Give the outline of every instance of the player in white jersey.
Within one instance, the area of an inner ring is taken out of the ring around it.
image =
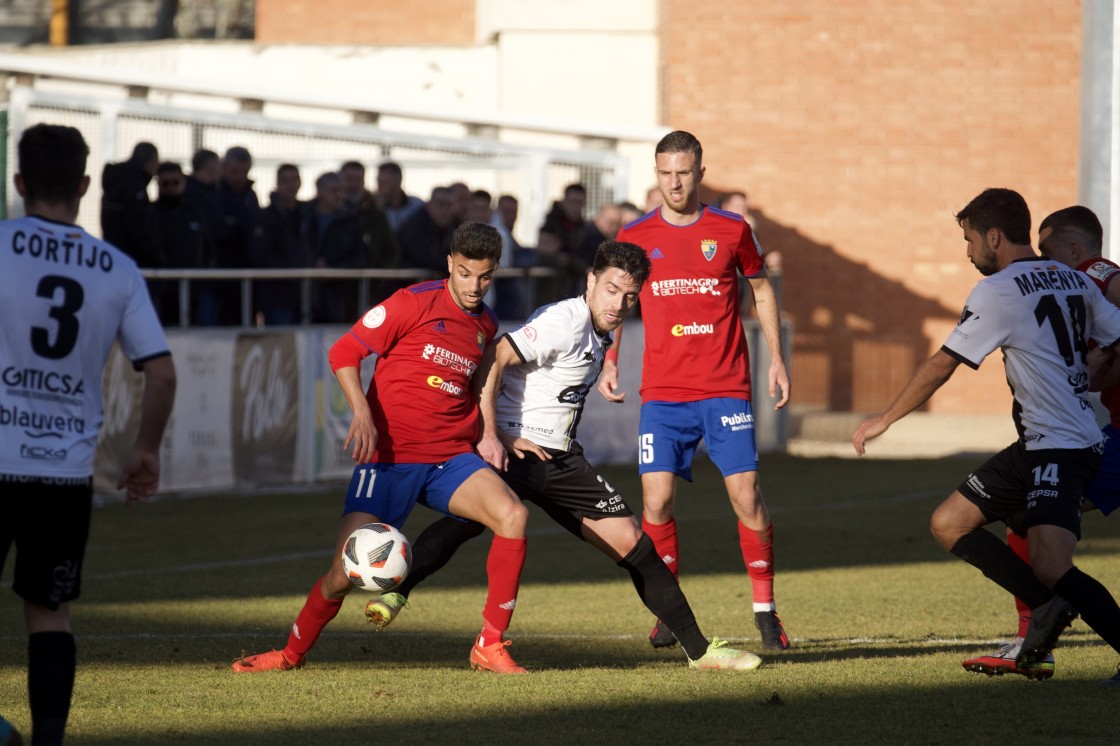
[[[115,341],[145,378],[139,434],[119,481],[128,502],[148,499],[158,488],[160,466],[158,450],[174,398],[175,374],[167,343],[137,266],[125,254],[73,224],[90,179],[85,173],[88,148],[78,129],[41,123],[24,131],[18,146],[19,170],[14,181],[28,216],[0,223],[0,401],[0,570],[13,543],[17,550],[13,589],[23,600],[29,638],[28,689],[35,744],[61,744],[69,711],[77,653],[69,621],[70,603],[79,596],[82,562],[90,523],[94,450],[102,416],[102,371]]]
[[[1106,587],[1074,566],[1071,558],[1080,535],[1081,503],[1100,458],[1101,435],[1088,399],[1089,373],[1086,357],[1090,337],[1108,348],[1120,340],[1120,313],[1082,273],[1035,254],[1030,245],[1030,214],[1024,199],[1011,189],[989,189],[972,200],[956,217],[964,232],[969,259],[985,277],[970,294],[959,322],[941,349],[924,362],[887,410],[862,422],[851,438],[858,454],[864,454],[867,441],[885,432],[890,425],[922,404],[949,378],[961,361],[974,369],[996,348],[1003,350],[1007,379],[1014,395],[1013,415],[1020,438],[972,473],[933,513],[930,529],[942,546],[1024,601],[1032,610],[1032,620],[1015,663],[1025,674],[1049,664],[1047,660],[1061,633],[1077,615],[1120,653],[1120,609]],[[1024,510],[1033,569],[983,526]]]
[[[524,324],[500,338],[487,351],[475,379],[479,391],[484,433],[477,449],[521,498],[536,504],[565,529],[599,549],[628,572],[643,603],[669,625],[681,643],[692,668],[752,670],[762,663],[754,654],[728,648],[725,641],[703,636],[683,592],[621,495],[591,466],[575,436],[587,395],[600,374],[611,337],[632,308],[651,267],[645,252],[635,244],[606,241],[599,246],[584,296],[540,307]],[[481,532],[481,525],[446,518],[427,527],[413,544],[413,566],[401,588],[367,604],[367,616],[382,629],[398,614],[412,588],[445,564],[460,545]]]

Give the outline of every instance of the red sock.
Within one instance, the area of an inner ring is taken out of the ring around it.
[[[1026,537],[1018,535],[1009,528],[1007,532],[1007,544],[1017,556],[1029,565],[1031,564],[1028,541]],[[1014,599],[1019,618],[1018,636],[1025,637],[1031,621],[1031,608],[1018,598]]]
[[[292,664],[298,664],[315,644],[323,629],[339,612],[344,599],[326,599],[321,592],[322,578],[320,578],[312,588],[304,605],[295,621],[283,654]]]
[[[642,524],[642,529],[652,540],[658,555],[679,582],[679,546],[675,519],[670,518],[668,522],[661,524],[654,524],[647,521],[643,515]]]
[[[753,604],[767,604],[773,610],[774,604],[773,581],[774,577],[773,532],[772,523],[761,532],[753,530],[738,522],[738,529],[741,551],[751,583]]]
[[[487,561],[488,593],[483,613],[484,621],[484,628],[479,640],[479,646],[485,646],[501,641],[503,633],[508,629],[515,605],[526,554],[526,538],[512,539],[494,535]]]

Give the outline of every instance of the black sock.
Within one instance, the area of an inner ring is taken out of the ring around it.
[[[1078,612],[1087,625],[1091,628],[1115,650],[1120,653],[1120,607],[1105,586],[1092,577],[1081,571],[1077,567],[1073,567],[1054,584],[1053,589],[1055,593],[1069,601]]]
[[[482,524],[472,521],[463,521],[449,516],[440,519],[426,527],[411,545],[413,554],[411,568],[405,580],[395,591],[406,597],[422,581],[440,569],[449,561],[460,546],[483,533],[485,528]]]
[[[71,700],[76,664],[76,647],[74,637],[70,632],[53,631],[36,633],[29,635],[28,687],[30,708],[32,717],[32,746],[51,746],[62,743]]]
[[[988,578],[1024,602],[1032,609],[1050,600],[1055,594],[1038,580],[1030,566],[1024,562],[1002,541],[986,530],[978,528],[960,538],[949,551],[979,569]]]
[[[708,648],[709,642],[701,633],[689,604],[672,573],[657,554],[652,540],[643,532],[637,544],[618,564],[629,572],[638,595],[649,610],[668,626],[672,631],[690,659],[695,660],[703,656]]]

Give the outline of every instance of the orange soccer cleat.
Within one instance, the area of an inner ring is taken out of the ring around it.
[[[267,652],[243,657],[235,661],[232,665],[232,670],[237,673],[251,673],[269,671],[284,671],[302,667],[303,661],[292,663],[285,657],[282,651],[272,650]]]
[[[470,667],[474,670],[485,670],[500,674],[524,674],[528,673],[526,669],[518,665],[512,658],[506,648],[512,643],[508,640],[494,643],[483,647],[476,643],[472,647],[469,659]]]

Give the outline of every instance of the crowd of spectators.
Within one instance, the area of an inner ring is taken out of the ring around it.
[[[391,161],[378,164],[374,192],[367,189],[366,168],[359,161],[346,161],[336,170],[315,175],[313,199],[299,200],[305,177],[297,166],[286,162],[276,168],[274,189],[263,206],[249,176],[254,160],[245,147],[231,147],[222,155],[203,148],[192,156],[189,175],[177,162],[161,162],[156,146],[141,141],[129,159],[104,167],[101,215],[103,237],[133,257],[142,269],[417,269],[415,279],[368,279],[364,301],[371,306],[419,277],[445,274],[450,235],[462,221],[480,221],[496,226],[503,240],[502,267],[550,267],[557,272],[542,278],[501,278],[495,282],[486,300],[503,319],[519,319],[535,307],[583,292],[586,274],[599,243],[616,235],[621,225],[642,214],[633,204],[601,204],[592,219],[587,220],[587,190],[580,184],[569,184],[544,220],[536,248],[522,247],[513,236],[520,204],[514,195],[494,195],[461,182],[435,187],[425,200],[404,191],[401,165]],[[237,280],[207,280],[190,282],[190,326],[239,325],[242,320],[241,283]],[[302,322],[303,280],[265,279],[253,282],[251,316],[258,325],[283,326]],[[317,323],[350,323],[362,312],[359,280],[329,278],[310,282],[310,321]],[[164,325],[180,325],[180,283],[176,280],[150,280],[149,289]],[[155,202],[150,199],[148,188],[154,177],[157,185]]]

